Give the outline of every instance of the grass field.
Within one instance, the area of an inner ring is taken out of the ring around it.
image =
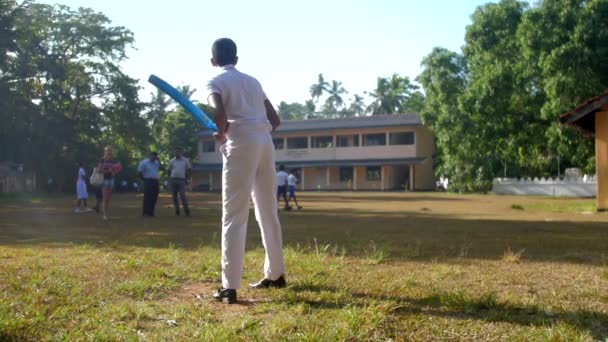
[[[608,337],[608,214],[595,214],[592,200],[555,199],[426,193],[301,193],[302,211],[281,212],[286,250],[288,288],[268,291],[239,290],[240,303],[231,306],[214,302],[209,297],[220,281],[219,248],[220,196],[213,194],[190,194],[194,217],[173,217],[168,196],[161,196],[156,219],[141,219],[141,198],[131,194],[115,196],[109,222],[103,222],[94,213],[72,214],[73,198],[64,197],[17,197],[0,199],[0,340],[90,340],[113,341],[136,340],[214,340],[218,341],[281,340],[315,341],[490,340],[605,341]],[[251,214],[243,284],[260,279],[263,260],[259,231]]]

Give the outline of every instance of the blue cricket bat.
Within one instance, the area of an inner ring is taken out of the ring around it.
[[[191,114],[192,114],[197,121],[207,128],[218,133],[219,129],[214,122],[209,116],[193,103],[189,100],[181,93],[179,91],[163,80],[155,75],[150,75],[148,81],[159,89],[165,93],[182,106]]]

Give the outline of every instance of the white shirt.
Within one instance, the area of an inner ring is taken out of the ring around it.
[[[216,93],[221,95],[224,108],[229,122],[242,121],[240,120],[251,121],[268,122],[264,102],[267,98],[260,83],[255,78],[237,70],[234,65],[226,65],[222,67],[222,72],[210,80],[207,85],[209,95]]]
[[[297,177],[295,175],[291,174],[288,175],[287,181],[289,186],[296,186],[297,184]]]
[[[278,171],[276,177],[277,175],[277,185],[280,186],[285,186],[287,183],[288,176],[287,172],[283,171]]]

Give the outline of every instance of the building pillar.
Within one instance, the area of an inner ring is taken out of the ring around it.
[[[209,184],[209,190],[210,192],[213,191],[213,172],[211,171],[209,171],[209,178],[208,176]]]
[[[330,172],[331,168],[329,167],[327,167],[326,170],[326,189],[330,189]]]
[[[353,190],[356,191],[357,191],[357,167],[355,166],[353,166]]]
[[[300,182],[301,186],[301,190],[304,190],[305,188],[305,167],[302,167],[300,176],[301,178]]]
[[[415,166],[412,164],[410,164],[409,167],[409,191],[414,191],[415,187],[415,176],[414,178]]]
[[[384,191],[385,189],[385,183],[384,185],[385,177],[385,166],[382,165],[381,168],[381,177],[380,181],[381,185],[381,191]]]
[[[604,112],[596,112],[595,117],[595,138],[596,160],[597,197],[596,201],[597,211],[608,211],[608,110],[604,107]]]

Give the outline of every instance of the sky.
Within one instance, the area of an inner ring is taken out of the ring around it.
[[[221,37],[233,38],[238,47],[238,69],[257,78],[275,106],[280,102],[303,102],[310,98],[309,87],[316,82],[319,73],[323,73],[325,79],[341,81],[348,92],[345,98],[349,103],[354,95],[374,90],[378,77],[387,77],[395,73],[414,79],[421,72],[420,61],[438,45],[458,52],[464,43],[465,30],[475,9],[490,0],[308,0],[304,1],[282,0],[241,0],[223,1],[193,0],[155,1],[145,0],[38,0],[50,4],[60,3],[74,8],[88,7],[105,14],[115,26],[123,26],[134,32],[135,40],[134,49],[128,51],[129,59],[122,64],[124,72],[140,81],[142,98],[147,99],[154,88],[146,82],[149,74],[155,74],[174,85],[188,85],[197,89],[192,98],[206,104],[205,82],[219,71],[209,63],[211,46],[214,40]]]

